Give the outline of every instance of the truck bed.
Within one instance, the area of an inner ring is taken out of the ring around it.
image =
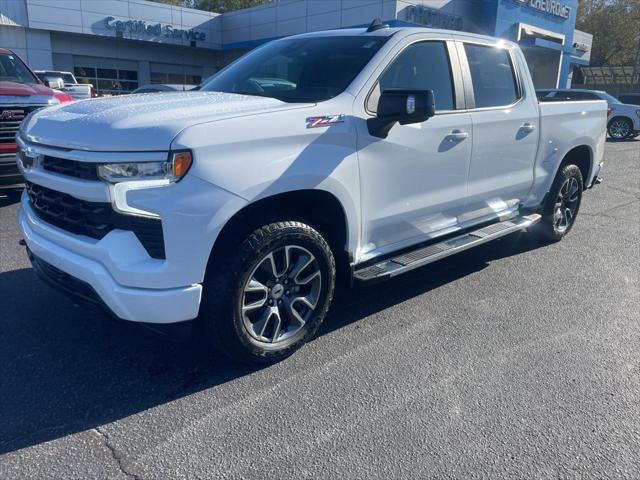
[[[527,206],[532,206],[535,199],[540,200],[549,189],[556,173],[559,161],[572,149],[567,141],[571,140],[571,145],[589,145],[591,150],[591,167],[588,177],[583,179],[586,188],[591,183],[603,158],[606,135],[607,113],[607,103],[603,100],[582,100],[580,101],[561,101],[539,102],[540,112],[540,136],[539,147],[535,163],[534,182],[531,192],[528,198]]]

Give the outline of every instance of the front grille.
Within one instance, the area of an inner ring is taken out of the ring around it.
[[[15,143],[16,134],[22,121],[29,113],[45,106],[46,105],[25,106],[17,105],[13,106],[9,105],[0,105],[0,144],[6,144]]]
[[[27,248],[27,253],[34,269],[41,278],[70,296],[77,298],[96,305],[102,305],[102,302],[93,288],[87,283],[63,271],[43,260],[35,255]]]
[[[44,156],[41,165],[44,170],[54,173],[86,180],[98,180],[96,164],[65,159],[49,156]]]
[[[97,239],[101,239],[111,231],[116,229],[132,231],[152,258],[165,259],[165,251],[161,220],[152,218],[139,217],[121,214],[114,211],[110,203],[90,202],[78,199],[70,195],[47,188],[27,181],[25,185],[31,207],[39,218],[52,225],[75,234],[82,235]]]
[[[15,143],[15,138],[20,126],[21,121],[10,121],[0,120],[0,144]]]
[[[16,162],[15,158],[15,154],[7,156],[0,156],[0,188],[4,186],[22,183],[22,178],[19,172]]]

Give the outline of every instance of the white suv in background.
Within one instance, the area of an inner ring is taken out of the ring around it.
[[[634,138],[640,135],[640,107],[636,105],[625,104],[606,92],[593,90],[579,89],[557,89],[555,90],[537,90],[537,95],[540,101],[606,100],[609,108],[608,115],[607,132],[612,139],[621,140],[629,138]]]

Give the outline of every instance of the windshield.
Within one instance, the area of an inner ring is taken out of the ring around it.
[[[388,37],[342,37],[330,37],[296,38],[272,42],[248,54],[217,74],[201,86],[200,90],[244,94],[271,97],[287,102],[319,102],[335,97],[346,89],[356,76],[386,41]]]
[[[24,65],[15,55],[9,54],[0,54],[0,81],[8,81],[20,83],[39,83]]]
[[[601,98],[605,100],[610,104],[620,104],[621,102],[616,98],[605,92],[600,92],[600,94]]]

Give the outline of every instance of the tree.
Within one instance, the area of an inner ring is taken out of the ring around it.
[[[582,0],[578,8],[576,28],[594,35],[590,66],[610,66],[633,65],[637,62],[640,54],[640,0]]]
[[[197,5],[196,8],[218,13],[224,13],[269,3],[273,0],[196,0]]]
[[[224,13],[269,3],[274,0],[152,0],[158,2],[176,6],[180,6],[192,8],[218,13]]]

